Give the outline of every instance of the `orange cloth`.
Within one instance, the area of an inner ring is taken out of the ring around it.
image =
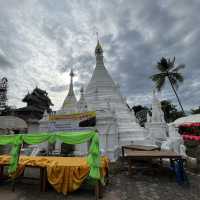
[[[63,157],[31,156],[20,156],[19,163],[19,165],[17,171],[13,176],[18,176],[22,173],[25,168],[25,166],[31,166],[46,167],[47,169],[47,175],[49,183],[54,187],[57,192],[62,192],[63,194],[67,194],[68,192],[72,192],[79,188],[81,184],[85,179],[88,175],[90,169],[87,163],[86,157]],[[101,172],[104,177],[107,174],[108,166],[109,161],[107,157],[102,157],[101,160]],[[4,155],[0,157],[0,165],[3,164],[8,164],[10,159],[10,156]]]

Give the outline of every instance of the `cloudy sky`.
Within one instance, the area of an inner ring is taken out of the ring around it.
[[[156,72],[155,67],[156,63],[162,56],[167,57],[171,57],[176,56],[176,64],[184,63],[186,67],[182,72],[185,78],[184,82],[179,88],[179,92],[184,108],[188,109],[200,106],[200,17],[199,13],[200,7],[200,0],[194,0],[108,0],[84,0],[80,1],[66,0],[0,0],[0,73],[1,77],[6,76],[9,82],[8,103],[19,107],[25,105],[20,101],[28,91],[32,91],[35,85],[47,91],[55,106],[53,109],[58,109],[61,105],[67,93],[69,81],[68,75],[70,68],[74,68],[76,74],[75,81],[75,89],[77,96],[82,83],[86,86],[91,76],[95,64],[94,49],[96,45],[96,32],[99,31],[99,38],[104,50],[104,57],[105,65],[115,81],[120,84],[122,94],[127,97],[130,106],[139,104],[146,105],[150,105],[153,83],[148,77]],[[169,85],[167,85],[161,94],[159,98],[172,100],[175,104],[177,102]]]

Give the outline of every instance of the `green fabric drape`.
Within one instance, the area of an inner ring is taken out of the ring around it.
[[[10,135],[0,135],[0,145],[14,144],[16,141],[16,137],[14,137]]]
[[[31,133],[33,134],[21,135],[23,142],[27,143],[28,144],[38,144],[49,140],[50,137],[53,137],[53,133],[51,136],[50,134],[52,133],[47,134],[49,133],[34,133],[36,134]]]
[[[99,179],[101,178],[100,173],[100,159],[99,142],[99,138],[98,133],[94,131],[74,132],[68,132],[62,131],[64,132],[48,133],[39,133],[11,135],[7,136],[8,135],[0,135],[0,145],[12,144],[11,157],[9,169],[9,173],[12,173],[16,171],[18,163],[21,143],[22,144],[24,142],[28,144],[38,144],[47,141],[51,143],[56,142],[54,141],[59,140],[65,143],[70,144],[80,144],[90,140],[91,142],[88,156],[87,161],[90,167],[90,171],[89,176],[95,179]]]

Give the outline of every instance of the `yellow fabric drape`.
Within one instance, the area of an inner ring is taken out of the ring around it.
[[[77,190],[88,175],[90,170],[90,169],[87,163],[87,158],[85,157],[57,157],[37,156],[33,157],[29,156],[20,156],[18,168],[15,174],[13,174],[14,177],[18,176],[22,174],[25,168],[25,166],[29,166],[46,167],[47,169],[47,177],[49,182],[54,188],[57,192],[61,192],[64,194]],[[105,176],[107,172],[108,168],[108,162],[109,162],[107,157],[101,157],[101,172],[103,176]],[[10,159],[10,156],[4,155],[0,157],[0,165],[3,164],[8,164]]]

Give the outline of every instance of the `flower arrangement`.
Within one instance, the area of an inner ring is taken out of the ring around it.
[[[198,150],[200,147],[200,123],[186,123],[179,126],[179,133],[182,135],[186,149],[187,155],[195,158],[199,157],[199,150]]]

